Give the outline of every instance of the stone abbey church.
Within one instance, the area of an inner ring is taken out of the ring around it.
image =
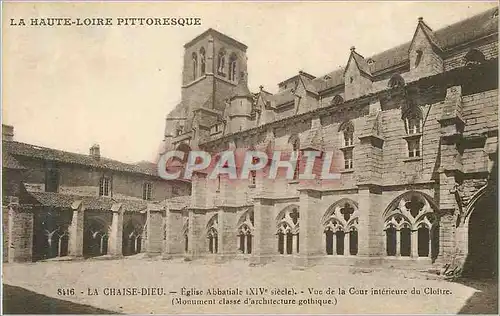
[[[272,95],[261,86],[255,93],[248,90],[247,45],[211,28],[184,45],[181,102],[167,115],[164,139],[165,150],[204,150],[214,154],[227,150],[253,149],[271,154],[276,150],[298,152],[299,160],[293,178],[266,179],[260,170],[250,174],[248,181],[231,181],[223,176],[211,181],[205,172],[197,172],[190,181],[164,180],[151,168],[112,161],[99,157],[99,148],[93,145],[89,155],[78,155],[20,143],[3,138],[4,201],[4,261],[39,260],[62,257],[131,255],[141,252],[165,257],[210,258],[214,260],[247,260],[256,265],[280,260],[302,267],[318,264],[347,265],[379,265],[420,269],[442,267],[447,263],[472,275],[497,275],[497,249],[498,39],[498,12],[495,8],[439,30],[432,30],[432,22],[417,18],[414,34],[408,34],[408,42],[372,56],[364,56],[362,49],[353,47],[345,53],[345,66],[318,76],[302,71],[278,84],[279,91]],[[341,179],[327,183],[323,180],[303,181],[298,177],[304,170],[299,155],[306,149],[335,154]]]

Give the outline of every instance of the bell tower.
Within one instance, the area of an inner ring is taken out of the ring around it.
[[[177,136],[189,133],[194,134],[190,141],[195,141],[202,134],[209,131],[209,127],[217,122],[225,110],[225,100],[231,97],[233,91],[238,85],[241,74],[247,74],[247,66],[246,45],[213,29],[208,29],[184,45],[184,54],[182,76],[182,86],[181,103],[171,112],[167,116],[167,126],[165,130],[165,141],[170,135],[174,143]]]

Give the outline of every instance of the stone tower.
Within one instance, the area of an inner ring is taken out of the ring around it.
[[[213,29],[209,29],[184,45],[184,58],[181,102],[167,115],[165,133],[165,146],[170,147],[175,147],[182,142],[186,143],[192,148],[196,147],[200,139],[210,131],[210,127],[221,119],[225,110],[226,102],[234,93],[242,79],[246,86],[246,78],[239,78],[247,73],[247,61],[246,52],[247,46]]]

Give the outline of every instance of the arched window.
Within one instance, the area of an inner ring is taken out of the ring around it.
[[[241,216],[239,220],[237,225],[238,229],[237,235],[239,248],[238,249],[240,253],[245,254],[252,254],[253,231],[254,229],[253,210],[248,210]]]
[[[353,168],[353,157],[354,135],[354,125],[350,122],[345,122],[340,126],[339,130],[341,133],[341,142],[342,146],[341,149],[343,153],[344,157],[344,169],[348,170]]]
[[[422,122],[422,113],[418,107],[413,107],[404,114],[406,115],[403,116],[405,123],[407,137],[405,138],[407,142],[408,150],[408,158],[421,157],[421,144]]]
[[[477,65],[482,63],[486,61],[484,54],[480,51],[476,49],[472,49],[466,54],[464,58],[465,60],[465,64],[468,65]]]
[[[224,48],[223,48],[219,51],[218,55],[217,72],[219,75],[225,76],[225,65],[226,53]]]
[[[436,204],[431,197],[423,193],[415,191],[410,191],[401,195],[390,203],[389,207],[384,211],[386,236],[385,240],[387,256],[431,257],[432,253],[437,255],[437,251],[431,252],[432,245],[435,245],[438,234],[430,233],[438,227],[438,217],[434,210],[438,209]]]
[[[198,61],[197,55],[194,51],[192,54],[192,63],[193,79],[194,81],[197,77]]]
[[[324,241],[325,251],[327,255],[357,255],[358,251],[358,228],[359,216],[357,203],[349,199],[341,199],[329,207],[322,219],[322,221],[325,237]]]
[[[205,75],[206,71],[206,55],[204,47],[201,47],[199,52],[200,58],[200,74],[201,76]]]
[[[394,74],[390,79],[388,83],[388,87],[391,88],[400,88],[405,86],[405,82],[401,75],[397,74]]]
[[[237,57],[235,53],[232,53],[229,60],[229,80],[234,81],[236,80],[237,64]]]
[[[216,213],[209,221],[207,225],[207,232],[208,248],[208,252],[214,254],[218,253],[218,216]]]
[[[281,254],[291,254],[299,252],[299,210],[298,206],[290,205],[281,211],[278,215],[276,219],[277,223],[277,230],[278,252]]]

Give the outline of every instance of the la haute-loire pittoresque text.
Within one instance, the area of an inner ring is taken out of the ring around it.
[[[113,17],[88,17],[82,18],[60,17],[38,17],[34,18],[10,18],[10,26],[45,27],[52,27],[75,26],[79,27],[88,26],[99,26],[103,27],[110,26],[191,26],[198,26],[202,25],[201,18],[197,17]]]

